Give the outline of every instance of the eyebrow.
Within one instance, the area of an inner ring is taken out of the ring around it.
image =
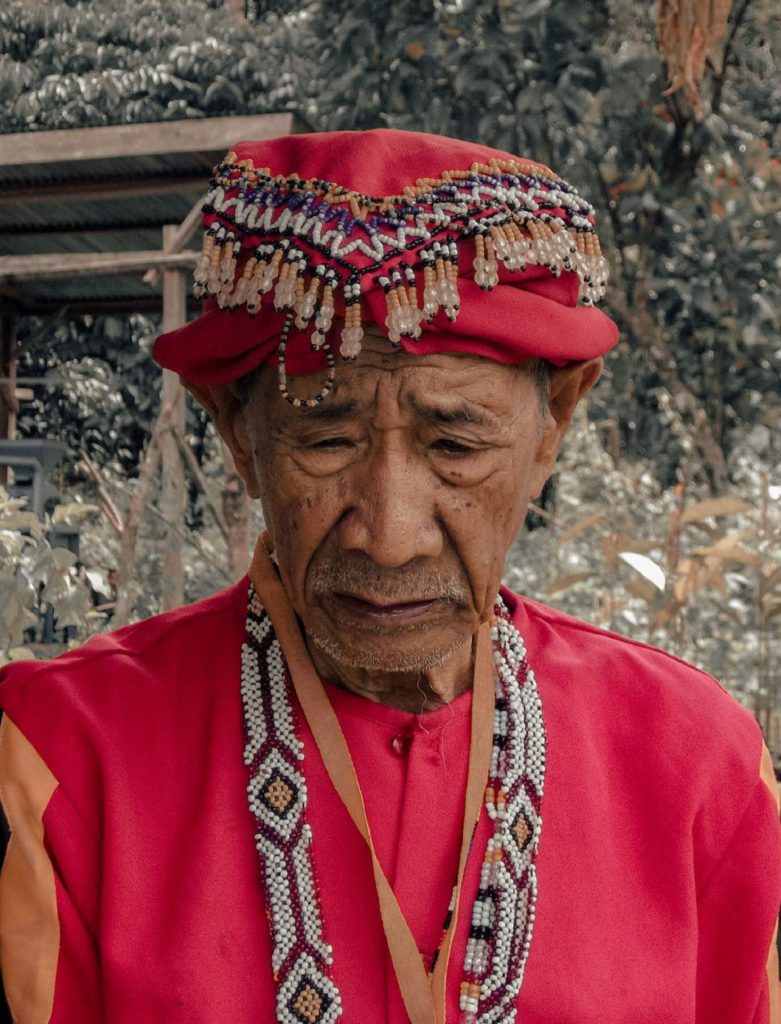
[[[323,421],[333,421],[343,419],[354,414],[358,409],[358,402],[353,399],[338,401],[332,398],[315,406],[303,408],[294,411],[308,420]]]
[[[448,425],[457,424],[481,424],[485,423],[485,418],[474,406],[465,403],[449,408],[444,408],[423,403],[414,397],[410,397],[410,405],[417,414],[432,423]]]

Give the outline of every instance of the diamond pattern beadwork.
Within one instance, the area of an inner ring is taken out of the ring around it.
[[[325,941],[311,854],[311,831],[305,820],[306,786],[302,772],[303,746],[296,733],[293,699],[284,659],[269,620],[251,588],[245,640],[242,650],[242,693],[245,723],[245,760],[250,772],[247,790],[250,810],[257,825],[255,839],[262,869],[271,924],[272,942],[272,967],[279,980],[277,992],[277,1020],[283,1024],[333,1024],[341,1013],[341,997],[329,976],[331,949]]]
[[[277,982],[277,1020],[283,1024],[333,1024],[342,1014],[341,995],[330,974],[332,950],[325,940],[312,858],[312,832],[306,820],[307,793],[303,765],[303,745],[296,731],[294,698],[284,658],[269,619],[250,586],[246,636],[242,651],[242,690],[246,740],[244,759],[249,769],[248,800],[257,827],[256,842],[264,880],[272,934],[272,966]],[[500,598],[496,606],[492,635],[496,680],[493,746],[484,806],[494,827],[485,851],[478,890],[473,904],[460,993],[460,1024],[514,1024],[518,1000],[531,943],[537,896],[536,858],[541,831],[546,745],[542,709],[534,675],[528,664],[524,642]],[[446,930],[455,905],[452,899],[445,923]]]
[[[485,807],[496,828],[487,845],[469,935],[460,1000],[461,1024],[513,1024],[531,943],[537,896],[536,857],[542,824],[541,811],[545,770],[545,736],[541,703],[534,675],[528,664],[524,641],[510,619],[506,606],[498,599],[492,631],[496,677],[496,697],[493,747]]]

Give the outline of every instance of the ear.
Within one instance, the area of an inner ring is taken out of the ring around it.
[[[562,441],[578,403],[596,383],[602,373],[603,365],[602,357],[591,360],[554,368],[551,372],[550,390],[547,409],[532,473],[531,499],[538,498],[546,481],[553,470]]]
[[[234,383],[223,385],[196,385],[186,381],[184,385],[209,414],[222,438],[230,449],[236,468],[246,485],[250,498],[260,498],[260,492],[252,455],[252,448],[247,432],[243,404]]]

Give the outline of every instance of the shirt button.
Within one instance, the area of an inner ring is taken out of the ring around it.
[[[400,757],[406,757],[408,753],[410,744],[410,739],[407,735],[400,733],[393,738],[391,745],[394,752]]]

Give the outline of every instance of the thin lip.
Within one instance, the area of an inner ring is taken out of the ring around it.
[[[426,598],[418,598],[410,601],[381,603],[362,595],[340,592],[334,592],[333,595],[337,600],[345,600],[348,602],[356,601],[368,606],[380,613],[398,610],[427,607],[435,603],[440,599],[434,597]]]

